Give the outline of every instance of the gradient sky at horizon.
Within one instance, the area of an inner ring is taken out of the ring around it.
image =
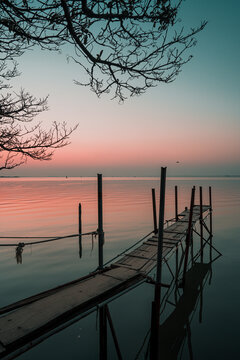
[[[19,59],[19,68],[22,74],[15,83],[14,91],[22,87],[37,96],[49,95],[49,111],[39,115],[38,119],[47,127],[53,121],[66,121],[70,126],[79,123],[78,128],[72,136],[70,145],[56,151],[52,161],[48,162],[37,162],[30,161],[25,165],[10,171],[2,171],[0,175],[39,176],[92,176],[99,172],[107,176],[158,176],[160,166],[168,166],[168,175],[182,176],[195,175],[240,175],[240,124],[239,120],[240,110],[240,73],[239,69],[240,43],[238,39],[240,3],[235,0],[226,1],[188,0],[183,3],[181,12],[182,22],[186,29],[199,23],[206,18],[209,22],[205,30],[198,35],[198,45],[192,49],[193,58],[190,63],[184,66],[178,78],[171,84],[160,84],[143,95],[129,99],[121,106],[107,95],[99,99],[87,88],[74,85],[73,79],[79,80],[83,74],[81,68],[72,63],[68,64],[64,55],[42,51],[35,49],[27,53]]]

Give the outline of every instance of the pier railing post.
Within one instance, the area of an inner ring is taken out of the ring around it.
[[[79,223],[79,256],[81,259],[82,255],[82,234],[81,236],[82,232],[82,210],[81,203],[79,203],[78,211]]]
[[[157,264],[157,269],[156,280],[157,284],[161,284],[162,265],[163,239],[164,219],[165,200],[165,196],[166,176],[166,167],[162,167],[161,170],[161,175],[160,194],[159,215],[158,239],[158,243]]]
[[[213,234],[212,229],[212,196],[211,185],[209,188],[209,199],[210,215],[210,236],[212,237]]]
[[[97,174],[98,184],[98,250],[99,270],[102,270],[103,268],[103,247],[104,241],[103,222],[103,210],[102,191],[102,174]]]
[[[201,185],[199,189],[200,195],[200,244],[201,258],[201,262],[203,262],[203,216],[202,199],[202,189]]]
[[[175,220],[178,221],[178,188],[179,187],[175,186]]]
[[[156,189],[152,188],[152,199],[153,215],[154,230],[154,234],[157,234],[158,230],[157,229],[157,218],[156,207],[156,203],[155,190]]]
[[[185,258],[184,261],[183,277],[182,284],[184,288],[185,282],[185,277],[187,269],[189,249],[191,241],[192,225],[192,220],[194,203],[195,195],[195,187],[193,187],[192,190],[191,195],[191,199],[189,217],[188,228],[186,238]]]
[[[160,309],[161,289],[162,265],[163,241],[164,216],[165,202],[165,196],[166,174],[166,167],[162,167],[161,170],[160,194],[159,215],[158,238],[157,263],[157,267],[155,289],[155,296],[154,301],[152,304],[152,328],[153,330],[151,336],[150,355],[150,359],[157,359],[159,354],[158,334],[159,332]]]

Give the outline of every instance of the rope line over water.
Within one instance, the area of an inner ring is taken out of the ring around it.
[[[45,240],[34,241],[32,242],[28,242],[10,243],[0,244],[0,246],[15,246],[13,247],[19,246],[23,247],[27,245],[32,245],[44,243],[58,240],[75,237],[82,236],[92,235],[93,236],[98,234],[98,231],[94,231],[85,233],[78,234],[74,234],[49,238],[50,237],[36,237],[32,236],[26,237],[15,237],[1,236],[0,239],[43,239]]]

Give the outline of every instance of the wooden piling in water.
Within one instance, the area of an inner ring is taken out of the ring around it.
[[[158,245],[157,262],[157,266],[156,283],[159,284],[161,283],[162,263],[163,239],[164,219],[165,200],[165,196],[166,176],[166,167],[162,167],[161,170],[161,175],[160,194],[159,215],[158,239]]]
[[[211,238],[213,236],[212,227],[212,198],[211,185],[209,188],[209,198],[210,214],[210,234]]]
[[[81,236],[82,232],[82,210],[81,203],[79,203],[78,210],[79,227],[78,232],[79,230],[79,257],[82,258],[82,234]]]
[[[158,339],[160,315],[161,286],[162,268],[163,241],[164,218],[165,200],[166,173],[166,167],[162,167],[161,170],[160,194],[159,213],[158,239],[157,256],[157,264],[156,277],[155,290],[154,301],[152,304],[152,330],[150,350],[150,360],[158,358],[159,350]]]
[[[98,258],[99,262],[98,266],[99,270],[102,270],[103,268],[103,247],[104,241],[103,222],[103,210],[102,191],[102,174],[97,174],[98,188]]]
[[[175,220],[178,221],[178,188],[179,187],[175,186]]]
[[[154,230],[154,234],[157,234],[158,231],[157,226],[157,218],[156,207],[156,203],[155,190],[156,189],[152,188],[152,199],[153,215]]]
[[[184,288],[185,281],[185,277],[187,269],[188,259],[189,248],[191,240],[192,224],[193,209],[194,205],[195,193],[195,187],[192,188],[190,207],[189,220],[188,225],[188,229],[186,239],[185,257],[184,262],[183,279],[182,284]]]
[[[200,199],[200,219],[199,217],[200,221],[200,257],[202,263],[203,261],[203,215],[202,217],[203,212],[202,203],[203,205],[202,196],[202,188],[200,185],[199,189]]]

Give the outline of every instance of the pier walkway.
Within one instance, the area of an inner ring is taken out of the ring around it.
[[[1,358],[21,347],[64,322],[88,310],[103,301],[146,278],[151,270],[157,265],[157,249],[158,239],[156,234],[148,238],[138,247],[130,252],[125,254],[110,266],[87,276],[15,303],[0,309],[0,358]],[[189,217],[190,211],[187,209],[179,215],[179,220],[163,230],[163,256],[162,260],[165,261],[185,240],[189,222]],[[199,221],[200,215],[200,206],[196,205],[193,208],[192,225]],[[210,206],[202,206],[204,216],[210,210]]]

